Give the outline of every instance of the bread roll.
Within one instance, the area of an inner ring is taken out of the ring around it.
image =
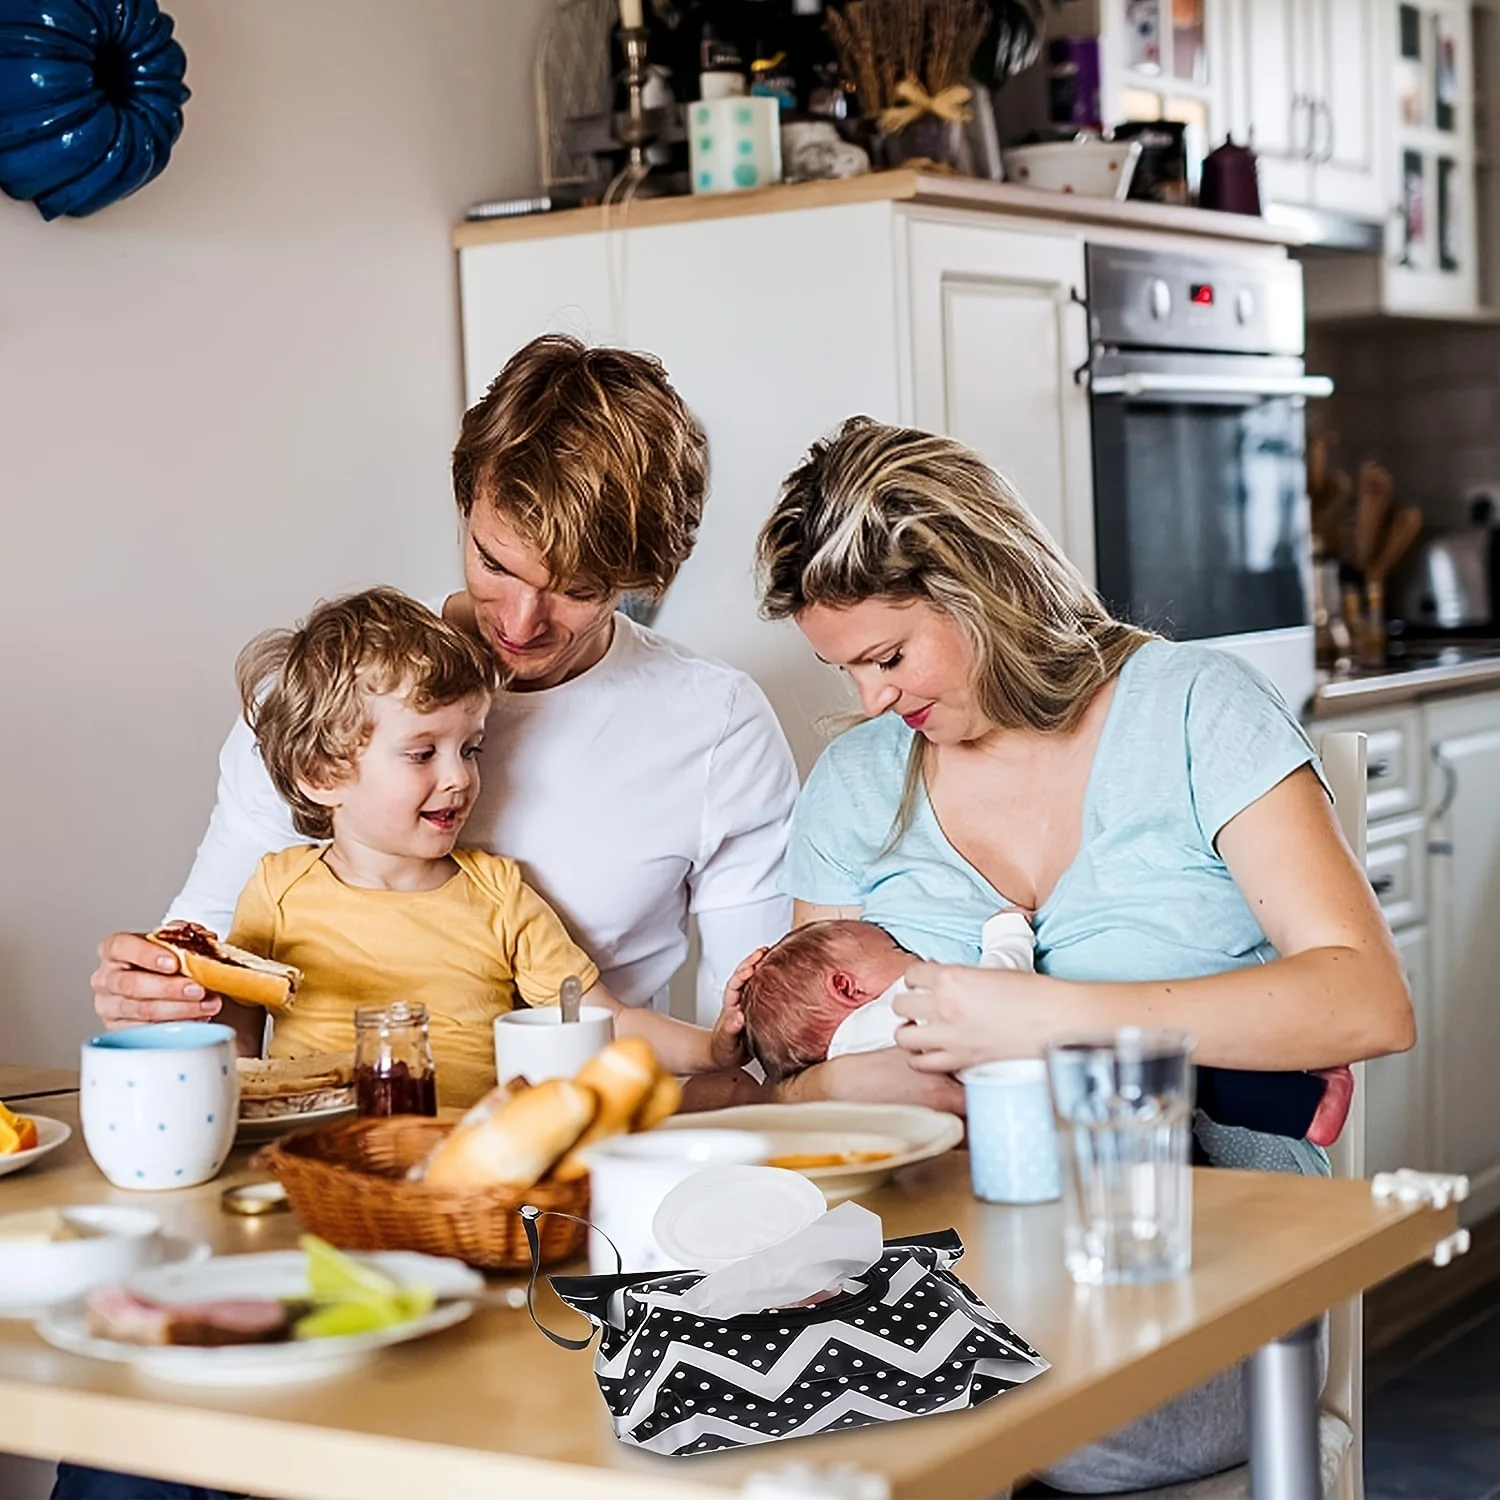
[[[631,1123],[631,1130],[638,1132],[650,1130],[676,1112],[681,1102],[683,1091],[680,1081],[672,1074],[663,1074],[641,1105]]]
[[[296,967],[270,960],[220,941],[211,930],[190,922],[175,922],[145,935],[148,940],[176,956],[180,971],[209,991],[240,1002],[258,1005],[277,1015],[290,1011],[295,993],[304,975]]]
[[[661,1073],[654,1051],[643,1038],[631,1036],[614,1041],[588,1061],[576,1076],[576,1082],[592,1090],[600,1100],[598,1112],[573,1149],[557,1168],[554,1174],[559,1181],[573,1180],[587,1173],[587,1165],[581,1153],[589,1146],[630,1129],[632,1120],[653,1090]]]
[[[512,1095],[500,1086],[472,1108],[432,1154],[423,1177],[429,1185],[452,1187],[496,1187],[519,1193],[533,1186],[578,1139],[595,1115],[599,1100],[592,1090],[570,1080],[554,1079]]]

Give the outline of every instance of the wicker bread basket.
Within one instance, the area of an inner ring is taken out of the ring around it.
[[[522,1202],[586,1219],[589,1207],[589,1177],[563,1183],[544,1180],[519,1195],[494,1189],[434,1188],[405,1176],[453,1127],[452,1123],[410,1115],[315,1127],[290,1134],[262,1148],[253,1161],[283,1184],[292,1208],[306,1230],[341,1248],[356,1250],[407,1250],[457,1258],[475,1267],[495,1271],[529,1270],[530,1257],[519,1209]],[[587,1228],[570,1220],[550,1217],[538,1221],[542,1264],[555,1264],[583,1254]]]

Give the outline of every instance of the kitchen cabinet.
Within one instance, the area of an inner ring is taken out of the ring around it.
[[[920,427],[953,435],[974,448],[1011,481],[1028,506],[1090,580],[1094,577],[1090,430],[1087,388],[1074,374],[1089,358],[1083,240],[1077,235],[1020,233],[938,220],[909,219],[905,225],[911,346],[911,419]],[[1025,358],[997,357],[1005,350],[1025,351]]]
[[[1494,1100],[1500,1073],[1500,787],[1500,692],[1431,703],[1424,709],[1432,775],[1430,830],[1433,952],[1435,987],[1435,1112],[1438,1165],[1471,1176],[1472,1194],[1465,1217],[1478,1217],[1500,1206],[1500,1113]]]
[[[1233,0],[1227,19],[1231,37],[1228,91],[1230,126],[1238,138],[1249,141],[1260,156],[1262,199],[1383,220],[1388,206],[1386,163],[1382,160],[1381,102],[1389,92],[1382,67],[1389,0]]]
[[[1430,1171],[1437,1167],[1430,1123],[1432,1032],[1432,983],[1429,930],[1424,925],[1397,932],[1394,937],[1407,977],[1418,1030],[1418,1044],[1407,1053],[1372,1060],[1363,1067],[1366,1105],[1365,1175],[1407,1167]]]
[[[1306,282],[1309,319],[1320,320],[1376,314],[1461,319],[1481,316],[1476,191],[1476,113],[1472,17],[1467,0],[1381,0],[1368,8],[1367,40],[1375,65],[1358,90],[1359,70],[1342,60],[1355,37],[1354,13],[1365,8],[1354,0],[1318,0],[1350,13],[1342,32],[1328,28],[1329,86],[1341,85],[1327,111],[1329,140],[1320,143],[1314,130],[1312,204],[1381,220],[1384,243],[1382,253],[1369,256],[1308,259]],[[1348,149],[1349,125],[1372,109],[1373,129],[1367,138],[1355,132],[1355,149]],[[1370,183],[1368,196],[1358,182]]]

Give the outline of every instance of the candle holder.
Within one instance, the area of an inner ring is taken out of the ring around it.
[[[617,33],[627,63],[621,75],[626,91],[626,115],[618,130],[619,137],[628,149],[627,163],[611,182],[603,197],[604,206],[636,196],[652,169],[646,148],[656,139],[657,132],[650,120],[644,102],[644,91],[649,78],[647,55],[649,34],[647,28],[622,26]]]

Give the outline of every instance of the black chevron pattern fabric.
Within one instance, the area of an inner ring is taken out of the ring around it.
[[[703,1278],[699,1272],[550,1279],[560,1298],[589,1318],[601,1331],[595,1371],[619,1439],[658,1453],[685,1456],[977,1406],[1043,1373],[1049,1364],[951,1272],[963,1249],[957,1233],[948,1232],[887,1242],[882,1258],[833,1298],[814,1305],[712,1320],[681,1310],[681,1295]]]

